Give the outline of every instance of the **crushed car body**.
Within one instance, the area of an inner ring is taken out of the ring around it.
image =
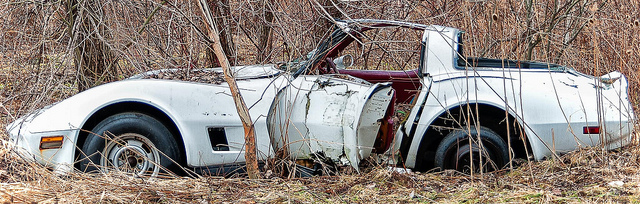
[[[272,65],[237,66],[233,68],[242,95],[255,122],[258,158],[262,160],[273,157],[279,152],[292,159],[317,160],[320,156],[341,165],[349,165],[357,169],[360,161],[375,153],[387,156],[393,164],[423,170],[436,168],[455,169],[462,171],[489,171],[503,168],[515,158],[532,158],[537,160],[584,146],[600,145],[608,150],[630,144],[635,117],[628,98],[628,82],[624,75],[614,72],[598,77],[590,76],[560,65],[535,62],[467,57],[463,51],[463,32],[455,28],[394,21],[362,19],[338,22],[334,31],[302,61]],[[78,168],[83,171],[116,169],[137,174],[154,175],[184,166],[212,173],[226,172],[224,166],[244,162],[244,130],[238,116],[228,87],[224,81],[215,79],[213,83],[164,80],[163,73],[178,73],[178,68],[148,72],[120,81],[98,86],[16,120],[7,127],[11,141],[24,156],[62,171]],[[198,70],[211,76],[221,72],[220,68]],[[395,109],[400,103],[407,107],[405,114],[398,115]]]
[[[185,153],[184,164],[193,167],[211,167],[212,171],[219,170],[214,166],[243,162],[244,129],[237,115],[230,91],[226,84],[209,84],[170,80],[143,79],[139,76],[132,79],[107,84],[93,88],[22,118],[11,124],[8,128],[15,144],[41,163],[67,169],[74,164],[83,146],[78,144],[84,142],[81,138],[93,133],[85,130],[92,130],[96,124],[113,114],[124,112],[138,112],[158,118],[178,136]],[[313,115],[281,121],[288,126],[304,132],[287,133],[292,136],[300,134],[301,143],[310,144],[324,143],[320,145],[309,145],[311,149],[297,154],[309,154],[319,152],[325,152],[339,161],[344,156],[343,163],[357,166],[360,159],[368,157],[376,136],[378,123],[365,120],[376,116],[378,120],[384,115],[393,95],[393,90],[387,84],[373,84],[362,81],[354,82],[347,80],[319,75],[300,76],[294,79],[280,74],[270,66],[236,67],[237,72],[261,73],[254,78],[246,78],[238,81],[244,100],[251,106],[250,113],[255,120],[257,150],[261,160],[273,156],[269,127],[273,129],[272,134],[275,139],[283,137],[278,127],[285,124],[267,124],[271,121],[282,122],[270,117],[289,111],[303,114],[308,113]],[[42,148],[42,138],[62,136],[64,140],[58,148]],[[307,100],[300,104],[285,104],[291,102],[284,98],[294,96]],[[384,100],[387,104],[375,104],[381,106],[371,107],[372,100]],[[275,101],[277,93],[288,94]],[[272,103],[279,101],[283,104],[272,108]],[[322,139],[329,136],[340,141],[326,140]],[[375,133],[363,135],[360,131],[371,131]],[[356,111],[357,107],[366,111]],[[364,137],[360,139],[354,137],[359,135]],[[314,114],[322,114],[319,118]],[[350,152],[354,154],[346,154],[342,152]]]

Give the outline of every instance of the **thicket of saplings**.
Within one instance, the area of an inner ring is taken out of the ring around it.
[[[632,105],[637,111],[639,90],[638,62],[640,18],[638,1],[565,0],[561,1],[468,1],[462,0],[410,1],[406,0],[340,1],[323,0],[295,1],[267,0],[263,1],[209,0],[227,55],[233,64],[275,63],[296,60],[312,50],[328,32],[332,24],[330,18],[345,19],[367,18],[395,20],[455,27],[465,30],[465,52],[469,56],[541,61],[566,65],[588,74],[597,76],[619,70],[629,78]],[[207,34],[200,10],[194,1],[134,1],[130,0],[110,1],[86,0],[52,1],[8,1],[0,3],[0,90],[0,123],[2,127],[17,118],[36,109],[71,96],[79,91],[104,83],[119,80],[144,71],[163,68],[180,68],[186,70],[219,65],[208,46]],[[113,189],[104,178],[81,174],[73,174],[74,181],[65,180],[40,166],[20,159],[10,152],[6,133],[2,131],[0,153],[0,182],[21,182],[29,186],[63,193],[79,185],[93,186],[95,191],[77,191],[99,196],[99,190]],[[134,200],[133,192],[163,192],[158,188],[145,186],[130,178],[119,178],[119,187],[133,185],[138,187],[118,192],[122,202]],[[208,192],[212,180],[187,181],[197,192]],[[530,172],[541,169],[530,164],[529,170],[521,171],[535,181],[541,178]],[[403,182],[418,185],[426,181],[404,178]],[[50,194],[35,192],[34,197],[45,199],[50,198]],[[637,165],[635,158],[625,157],[628,161],[625,165]],[[387,181],[395,177],[385,173]],[[484,187],[500,191],[498,186]],[[559,169],[567,167],[560,160]],[[403,190],[420,188],[404,186]],[[507,177],[508,182],[521,182]],[[573,168],[583,168],[570,163]],[[154,183],[171,186],[176,184]],[[108,196],[113,202],[118,199]],[[176,195],[177,200],[185,198]]]

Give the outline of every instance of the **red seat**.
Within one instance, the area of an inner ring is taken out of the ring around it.
[[[395,71],[373,70],[341,69],[337,71],[341,74],[345,74],[360,78],[372,83],[392,82],[392,86],[396,91],[397,102],[402,103],[406,103],[410,102],[413,98],[419,91],[421,87],[419,72],[417,69],[405,71]]]

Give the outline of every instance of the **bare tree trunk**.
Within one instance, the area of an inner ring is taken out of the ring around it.
[[[239,116],[243,125],[245,133],[245,141],[246,145],[245,158],[247,165],[247,171],[249,178],[254,179],[259,178],[259,172],[256,155],[257,155],[255,144],[255,131],[253,123],[250,117],[248,109],[238,89],[235,79],[232,75],[232,71],[228,60],[222,47],[218,31],[213,19],[212,14],[207,4],[206,0],[199,0],[198,4],[202,11],[209,33],[209,37],[213,42],[212,46],[217,57],[223,69],[225,79],[229,85],[236,107]]]
[[[232,34],[231,25],[233,19],[230,12],[230,6],[229,0],[207,0],[208,7],[213,8],[214,23],[215,21],[216,28],[219,32],[220,40],[221,45],[224,52],[231,65],[235,65],[236,61],[235,43],[234,43]],[[216,67],[221,66],[213,50],[215,50],[211,46],[206,52],[208,62],[210,66]],[[211,35],[210,31],[209,29],[208,34]]]
[[[255,22],[260,25],[259,48],[258,46],[259,54],[257,57],[257,63],[265,63],[268,59],[270,54],[269,53],[272,49],[272,25],[274,17],[273,12],[273,6],[274,0],[263,0],[259,3],[262,10],[263,15],[259,15]]]
[[[71,46],[73,46],[74,54],[74,63],[78,71],[78,90],[82,91],[105,82],[113,81],[117,79],[116,69],[117,61],[110,48],[105,41],[109,36],[106,26],[104,24],[104,15],[101,1],[79,0],[67,0],[65,5],[67,14],[68,29],[68,33],[72,40]]]

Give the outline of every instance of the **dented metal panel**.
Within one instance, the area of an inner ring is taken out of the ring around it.
[[[372,84],[352,81],[324,76],[300,76],[278,94],[271,108],[268,121],[272,144],[276,152],[281,151],[296,159],[309,159],[314,158],[313,154],[320,154],[325,157],[346,165],[351,165],[357,169],[358,164],[361,159],[367,157],[371,152],[380,124],[379,120],[383,118],[387,108],[393,96],[393,91],[389,84]]]

